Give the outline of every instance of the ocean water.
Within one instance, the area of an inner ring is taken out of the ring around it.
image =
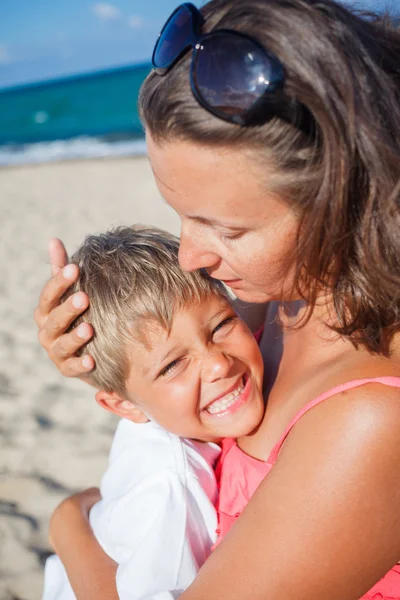
[[[139,89],[150,70],[150,65],[139,65],[82,75],[0,90],[0,166],[89,157],[118,156],[141,154],[145,153],[144,133],[138,117],[137,104]]]

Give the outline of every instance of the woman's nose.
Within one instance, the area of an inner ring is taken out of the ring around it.
[[[221,260],[217,254],[210,250],[207,244],[207,238],[199,232],[192,228],[188,225],[182,224],[180,240],[179,259],[179,263],[182,269],[186,271],[193,271],[202,268],[208,268],[216,266]]]
[[[202,369],[202,379],[208,383],[211,383],[225,378],[229,376],[233,364],[233,360],[231,356],[217,350],[210,351],[203,362]]]

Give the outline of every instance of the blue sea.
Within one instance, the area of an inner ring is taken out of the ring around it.
[[[139,88],[150,70],[150,65],[146,64],[81,75],[4,89],[0,90],[0,166],[55,161],[68,159],[111,156],[125,156],[145,153],[144,133],[138,117],[137,103]]]

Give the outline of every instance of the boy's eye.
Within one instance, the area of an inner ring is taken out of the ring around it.
[[[159,377],[161,377],[166,375],[173,371],[175,367],[179,364],[180,360],[181,359],[176,359],[163,368],[160,372],[158,376]]]
[[[232,323],[237,317],[236,316],[231,316],[225,319],[215,327],[212,333],[213,335],[216,333],[225,326]]]

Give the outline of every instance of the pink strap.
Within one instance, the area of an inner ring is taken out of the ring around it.
[[[359,379],[342,384],[330,389],[311,401],[302,408],[292,420],[282,436],[272,450],[267,463],[273,465],[276,461],[283,444],[292,429],[304,414],[317,405],[329,398],[344,391],[358,387],[368,383],[378,383],[392,387],[396,387],[400,388],[400,377],[379,377],[375,378]]]
[[[258,344],[259,344],[263,334],[264,330],[264,323],[257,331],[253,333],[254,337],[256,340]]]

